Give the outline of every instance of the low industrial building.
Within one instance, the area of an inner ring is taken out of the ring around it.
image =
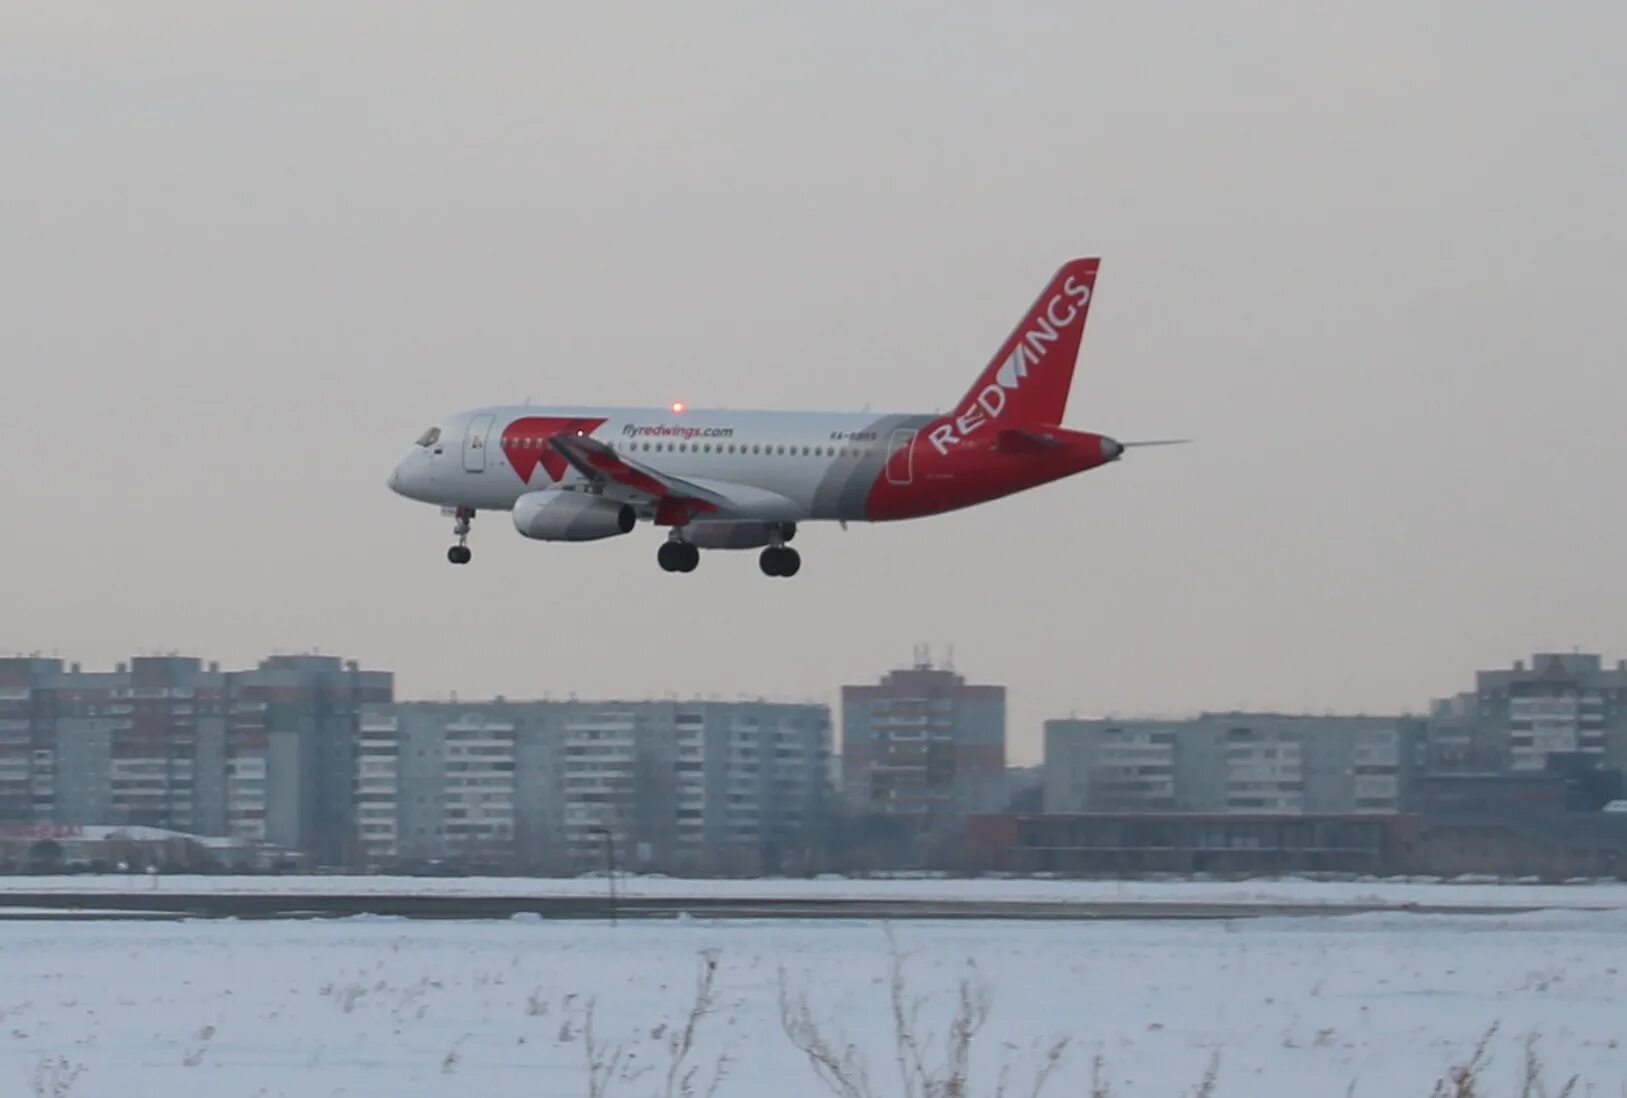
[[[1092,877],[1206,873],[1233,876],[1321,873],[1380,874],[1407,863],[1418,834],[1418,818],[1404,815],[1318,814],[1069,813],[1065,814],[985,814],[968,818],[968,852],[973,868],[1021,873],[1048,873]]]
[[[237,838],[197,835],[146,826],[0,824],[0,873],[109,872],[139,872],[151,869],[171,872],[258,871],[299,866],[303,863],[297,855],[262,844]]]

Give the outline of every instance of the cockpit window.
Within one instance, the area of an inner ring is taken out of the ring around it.
[[[431,427],[418,439],[416,445],[427,448],[435,444],[441,438],[441,431],[439,427]]]

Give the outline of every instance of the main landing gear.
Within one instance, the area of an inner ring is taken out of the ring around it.
[[[760,556],[760,566],[764,574],[771,577],[788,578],[797,574],[800,568],[800,554],[794,549],[788,547],[771,545],[763,550]]]
[[[469,564],[473,554],[467,545],[467,540],[475,513],[474,509],[459,507],[455,513],[454,533],[459,542],[448,550],[447,555],[449,562],[458,565]]]
[[[795,523],[786,522],[775,524],[769,528],[770,545],[761,552],[760,564],[762,570],[767,576],[787,578],[796,575],[802,565],[798,551],[785,546],[785,542],[795,535]],[[658,563],[664,571],[686,573],[694,571],[699,561],[699,548],[688,541],[675,529],[670,533],[667,541],[659,547],[657,557]],[[727,539],[709,541],[709,548],[730,548]]]
[[[658,563],[664,571],[686,573],[694,571],[699,561],[699,550],[692,544],[675,538],[662,544],[658,552]]]

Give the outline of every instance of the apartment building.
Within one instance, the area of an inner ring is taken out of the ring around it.
[[[1045,723],[1044,805],[1046,812],[1186,812],[1263,814],[1399,812],[1413,744],[1421,732],[1420,723],[1406,718],[1233,713],[1220,713],[1179,720],[1055,720]]]
[[[373,864],[485,855],[534,869],[559,869],[600,864],[614,848],[622,865],[710,868],[770,865],[806,841],[826,803],[830,745],[830,715],[824,706],[765,703],[501,700],[489,702],[414,702],[368,707],[362,716],[357,793],[362,840]]]
[[[400,719],[396,713],[368,706],[359,719],[355,797],[356,811],[356,830],[363,864],[377,865],[396,860],[402,847],[398,806],[401,750]]]
[[[1627,768],[1627,659],[1607,669],[1597,653],[1536,653],[1529,661],[1517,660],[1509,668],[1477,671],[1475,690],[1434,702],[1429,730],[1431,757],[1439,760],[1438,769],[1530,773],[1546,769],[1552,756],[1569,756],[1617,770]]]
[[[120,664],[111,672],[89,672],[56,659],[0,658],[0,821],[89,825],[138,825],[270,843],[337,863],[351,830],[351,776],[358,710],[363,701],[386,701],[394,694],[391,676],[326,656],[273,656],[251,671],[223,672],[217,663],[176,656],[143,656]]]
[[[857,812],[916,820],[949,819],[1005,806],[1005,687],[973,684],[951,669],[934,667],[924,651],[918,651],[915,666],[885,674],[877,684],[842,687],[842,759],[844,795]]]

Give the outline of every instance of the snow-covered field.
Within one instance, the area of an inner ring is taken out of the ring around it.
[[[1472,881],[1350,880],[1144,881],[1013,879],[825,879],[689,880],[647,876],[618,876],[616,888],[621,895],[660,897],[927,899],[933,900],[1218,903],[1259,904],[1342,904],[1586,908],[1627,908],[1627,882],[1606,881],[1550,885]],[[164,889],[176,892],[221,892],[299,894],[416,894],[602,896],[608,883],[600,878],[440,878],[369,876],[172,876],[151,880],[119,874],[98,876],[0,877],[0,907],[7,892],[92,892]]]
[[[106,923],[0,922],[0,1095],[53,1094],[52,1081],[68,1081],[71,1098],[181,1095],[514,1098],[590,1095],[584,1025],[590,1002],[601,1059],[619,1045],[624,1054],[604,1096],[664,1095],[670,1032],[686,1018],[703,953],[717,957],[717,1010],[701,1022],[691,1062],[706,1076],[724,1055],[730,1062],[717,1096],[796,1098],[827,1093],[780,1030],[778,980],[803,991],[836,1048],[851,1040],[868,1059],[876,1095],[900,1095],[888,1003],[889,948],[883,926],[865,921],[797,922],[416,922],[361,919],[339,921]],[[1190,923],[893,923],[912,995],[925,996],[921,1030],[942,1034],[960,979],[987,981],[993,1010],[972,1054],[973,1095],[991,1095],[1002,1064],[1011,1066],[1011,1098],[1029,1095],[1028,1072],[1055,1035],[1075,1039],[1046,1093],[1061,1098],[1085,1096],[1097,1054],[1117,1096],[1186,1096],[1219,1054],[1219,1097],[1341,1095],[1420,1096],[1496,1022],[1491,1094],[1515,1094],[1527,1034],[1540,1032],[1540,1051],[1554,1073],[1579,1073],[1603,1095],[1621,1094],[1627,1070],[1627,912],[1554,912],[1514,916],[1377,915]]]

